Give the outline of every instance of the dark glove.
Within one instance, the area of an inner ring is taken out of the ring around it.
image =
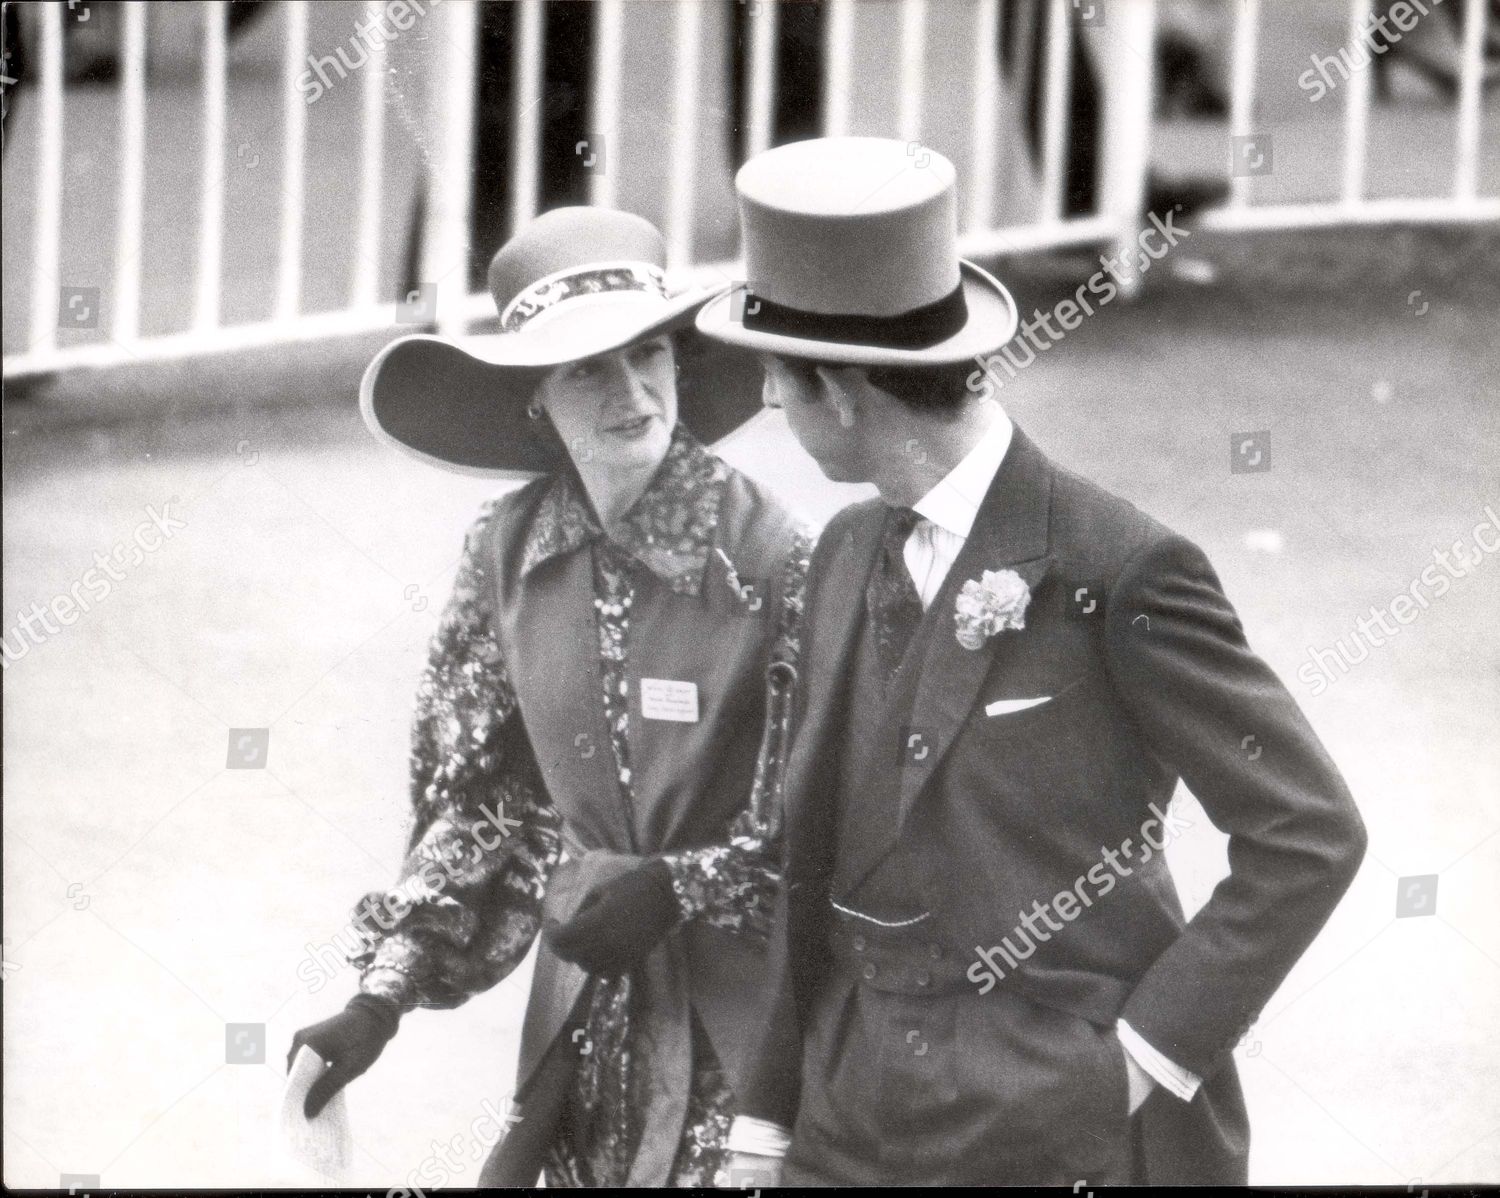
[[[655,858],[589,892],[573,916],[552,933],[549,944],[557,955],[591,973],[612,975],[624,973],[644,958],[682,917],[667,864]]]
[[[393,1001],[372,995],[358,994],[335,1016],[296,1032],[286,1061],[289,1072],[298,1049],[306,1045],[328,1064],[324,1074],[312,1084],[304,1102],[304,1115],[310,1119],[315,1118],[338,1091],[370,1068],[399,1027],[400,1009]]]

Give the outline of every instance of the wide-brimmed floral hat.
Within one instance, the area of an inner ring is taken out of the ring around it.
[[[550,472],[560,464],[560,447],[541,422],[528,419],[526,405],[544,373],[556,366],[614,350],[662,333],[679,333],[679,419],[706,443],[722,438],[760,411],[760,374],[751,355],[728,351],[692,332],[693,316],[713,292],[703,289],[670,294],[664,274],[665,248],[661,232],[640,216],[602,208],[566,207],[538,216],[495,254],[487,275],[500,319],[500,332],[453,338],[425,335],[404,336],[384,347],[368,365],[360,385],[360,407],[368,428],[380,439],[443,468],[469,474],[503,477]]]

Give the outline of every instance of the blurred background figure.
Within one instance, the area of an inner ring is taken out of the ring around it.
[[[1462,66],[1461,38],[1463,31],[1463,7],[1457,4],[1448,4],[1418,17],[1410,30],[1389,41],[1386,52],[1375,56],[1375,82],[1379,98],[1386,103],[1394,99],[1392,76],[1398,67],[1404,68],[1422,79],[1445,99],[1454,100],[1458,97]],[[1500,0],[1484,0],[1488,10],[1488,25],[1482,40],[1481,87],[1488,92],[1500,79]],[[1399,0],[1379,0],[1375,7],[1379,15],[1390,20]]]
[[[1230,34],[1223,5],[1204,0],[1167,0],[1159,6],[1155,66],[1157,82],[1154,102],[1156,115],[1197,119],[1224,119],[1228,113],[1227,40]],[[1097,210],[1102,139],[1105,129],[1096,57],[1118,50],[1107,39],[1107,20],[1097,33],[1084,22],[1069,47],[1064,214],[1074,217]],[[1004,0],[1000,54],[1010,94],[1025,101],[1027,149],[1034,168],[1041,167],[1045,113],[1045,69],[1052,22],[1067,19],[1070,10],[1029,0]],[[1228,188],[1218,179],[1170,177],[1155,169],[1148,178],[1146,209],[1159,212],[1174,208],[1188,213],[1224,197]]]

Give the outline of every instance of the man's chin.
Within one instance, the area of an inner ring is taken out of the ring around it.
[[[834,482],[856,484],[869,481],[857,471],[848,465],[837,462],[827,462],[814,458],[821,471],[828,480]]]

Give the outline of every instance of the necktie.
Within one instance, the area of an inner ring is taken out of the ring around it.
[[[877,643],[884,681],[888,684],[903,658],[923,614],[921,601],[904,559],[904,545],[921,517],[911,508],[893,507],[888,510],[879,560],[867,588],[867,604]]]

